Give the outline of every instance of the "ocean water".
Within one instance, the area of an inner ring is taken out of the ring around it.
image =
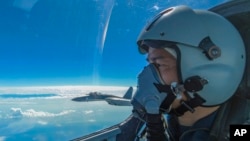
[[[108,86],[104,87],[96,86],[59,86],[55,87],[10,87],[0,88],[0,141],[17,141],[21,140],[32,141],[64,141],[76,138],[90,133],[95,131],[100,130],[118,123],[126,119],[131,114],[132,106],[116,106],[110,105],[105,101],[83,102],[77,102],[71,101],[72,98],[84,95],[92,91],[96,91],[121,96],[125,93],[128,87],[118,87]]]

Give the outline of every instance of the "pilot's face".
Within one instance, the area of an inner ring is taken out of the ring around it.
[[[176,58],[164,49],[162,48],[157,48],[159,49],[149,47],[148,53],[147,60],[149,63],[153,63],[157,65],[161,76],[164,82],[169,85],[170,84],[173,82],[178,82],[177,67],[176,62]]]
[[[147,59],[149,63],[153,63],[157,65],[158,67],[158,69],[162,78],[165,83],[166,84],[170,85],[173,82],[178,82],[177,67],[177,63],[176,58],[164,49],[162,48],[157,49],[155,48],[151,48],[149,47]],[[181,105],[180,104],[181,99],[185,99],[185,95],[182,94],[182,98],[180,99],[176,99],[172,104],[172,108],[176,108]]]

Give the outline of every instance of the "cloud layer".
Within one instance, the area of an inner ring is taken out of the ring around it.
[[[33,109],[24,110],[24,111],[20,108],[11,108],[11,114],[9,116],[10,118],[14,118],[29,117],[55,117],[69,114],[75,112],[75,110],[65,110],[61,112],[57,113],[53,113],[42,111],[36,111]]]

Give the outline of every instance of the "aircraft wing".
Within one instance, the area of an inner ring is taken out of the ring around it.
[[[103,101],[107,98],[112,97],[116,98],[117,97],[118,99],[118,96],[107,94],[97,93],[99,94],[87,94],[86,96],[76,97],[71,99],[72,101],[81,102],[96,101]]]
[[[112,97],[104,99],[106,100],[108,104],[112,105],[121,106],[131,106],[131,100],[129,99],[119,98]]]
[[[80,102],[85,101],[89,101],[89,96],[84,96],[80,97],[76,97],[71,100],[73,101]]]

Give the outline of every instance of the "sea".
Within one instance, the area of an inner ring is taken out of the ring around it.
[[[130,106],[116,106],[110,105],[105,101],[99,101],[77,102],[71,100],[72,98],[86,95],[90,92],[99,92],[107,94],[111,94],[121,96],[127,91],[128,87],[106,86],[37,86],[33,87],[0,87],[0,141],[52,141],[68,141],[111,126],[121,122],[131,115],[132,107]]]

